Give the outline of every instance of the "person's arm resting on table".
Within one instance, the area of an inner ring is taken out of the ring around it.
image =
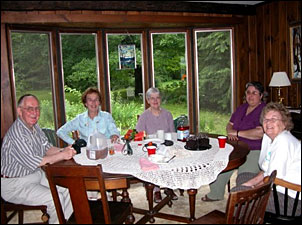
[[[238,140],[239,137],[241,137],[253,140],[257,140],[262,138],[264,133],[263,130],[264,129],[260,126],[255,127],[257,128],[246,130],[240,130],[240,131],[233,129],[233,123],[231,122],[230,121],[227,125],[226,129],[228,136],[229,139],[232,140]]]
[[[40,167],[48,163],[51,164],[55,163],[62,160],[68,160],[72,158],[76,153],[76,151],[69,145],[63,149],[55,147],[50,147],[43,158],[40,164],[39,165]]]

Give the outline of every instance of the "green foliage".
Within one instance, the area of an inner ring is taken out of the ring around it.
[[[72,103],[81,103],[81,101],[82,93],[79,91],[75,89],[71,88],[66,85],[65,84],[64,89],[66,96],[65,95],[66,99],[67,99]]]
[[[112,111],[113,111],[112,115],[115,121],[116,125],[119,129],[120,130],[122,135],[125,134],[128,129],[135,128],[135,127],[137,123],[137,116],[141,114],[143,111],[143,105],[142,103],[138,103],[134,101],[128,101],[124,100],[121,96],[117,94],[112,104]]]
[[[186,67],[184,59],[185,53],[185,34],[153,34],[153,46],[154,70],[156,82],[156,87],[158,83],[159,83],[171,80],[172,79],[181,79],[182,71],[186,71],[185,69]]]
[[[69,85],[71,88],[75,88],[82,92],[83,92],[89,87],[93,86],[97,86],[97,79],[96,66],[96,62],[94,58],[93,59],[89,59],[83,58],[79,63],[75,64],[72,68],[73,71],[71,76],[67,77],[66,80]]]
[[[160,83],[160,86],[158,87],[161,93],[162,99],[163,104],[167,103],[180,104],[187,102],[187,85],[185,80],[173,80],[169,82]]]
[[[44,100],[40,101],[41,110],[40,113],[39,126],[42,128],[47,128],[54,129],[54,119],[53,110],[49,110],[52,109],[53,109],[52,102],[53,101],[47,100]]]
[[[46,87],[50,87],[49,68],[49,49],[48,34],[26,33],[12,32],[11,36],[12,42],[12,48],[14,64],[14,70],[16,86],[17,90],[23,93],[29,89],[31,90],[33,86],[34,88],[42,91]]]
[[[76,34],[78,35],[63,34],[62,36],[61,34],[62,50],[63,65],[64,71],[65,83],[67,86],[76,88],[76,86],[72,84],[73,80],[69,78],[72,77],[74,72],[78,72],[79,67],[75,66],[79,63],[84,63],[83,60],[86,59],[89,65],[93,66],[92,68],[95,74],[96,66],[91,64],[90,60],[95,62],[96,57],[95,44],[95,35],[87,34]],[[87,66],[81,65],[84,69],[84,71],[87,71]],[[85,77],[91,75],[87,74],[81,74]],[[86,80],[86,77],[81,79]],[[96,75],[94,79],[96,82]]]
[[[65,100],[65,105],[66,117],[66,121],[69,121],[75,118],[78,114],[82,113],[87,110],[86,109],[83,105],[82,103],[72,103],[67,100]]]
[[[220,31],[221,32],[214,31],[216,32],[202,32],[198,33],[198,51],[199,85],[200,108],[217,111],[231,113],[231,75],[230,40],[230,32]]]
[[[210,111],[200,110],[200,118],[199,116],[200,124],[200,132],[202,132],[216,134],[226,135],[226,126],[229,120],[230,116],[225,114],[216,112],[214,111]]]

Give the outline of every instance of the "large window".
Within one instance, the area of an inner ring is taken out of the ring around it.
[[[137,116],[141,114],[144,110],[143,95],[144,92],[143,87],[142,60],[141,53],[141,34],[107,34],[108,67],[108,71],[110,78],[110,84],[112,115],[116,123],[122,134],[126,133],[127,129],[135,128],[137,121]]]
[[[66,121],[69,121],[73,119],[79,114],[86,110],[82,103],[81,98],[83,92],[89,87],[98,87],[98,82],[96,57],[95,34],[61,34],[62,57],[63,61],[64,83],[65,103]]]
[[[231,30],[206,30],[196,32],[197,59],[199,95],[199,119],[200,131],[209,133],[226,134],[226,130],[225,129],[230,117],[232,109],[232,65]]]
[[[187,74],[186,51],[186,33],[152,33],[152,49],[153,71],[155,82],[155,86],[160,90],[162,98],[161,106],[171,112],[174,118],[175,118],[183,114],[187,115],[188,110],[187,107]]]
[[[40,127],[45,128],[50,128],[54,129],[55,124],[54,121],[54,113],[53,109],[51,77],[49,41],[49,33],[37,33],[12,31],[11,35],[13,62],[13,67],[15,83],[16,97],[17,101],[23,94],[33,94],[39,99],[41,108],[39,123]]]
[[[146,32],[151,36],[143,35],[139,31],[124,33],[106,32],[102,43],[106,43],[106,52],[97,49],[97,33],[83,30],[79,33],[58,32],[61,42],[61,46],[56,46],[57,42],[53,41],[50,43],[50,33],[40,32],[11,31],[12,53],[16,95],[17,100],[24,93],[33,93],[40,99],[42,109],[39,123],[42,127],[55,128],[54,109],[62,111],[60,107],[65,106],[66,122],[85,110],[81,102],[81,95],[86,88],[92,86],[101,88],[100,81],[109,87],[101,92],[106,94],[109,89],[109,95],[104,96],[106,103],[111,102],[107,106],[123,136],[126,130],[136,127],[137,116],[145,110],[144,103],[145,84],[159,88],[162,94],[162,107],[170,111],[175,119],[183,114],[193,117],[190,122],[194,126],[192,130],[197,130],[208,133],[225,134],[225,128],[232,112],[233,87],[232,50],[232,29],[213,30],[199,29],[193,30],[195,43],[191,40],[187,40],[187,33],[182,30],[170,31],[150,31]],[[64,84],[63,96],[58,96],[52,92],[52,82]],[[61,49],[62,56],[58,58],[62,62],[52,61],[50,54],[50,45],[54,52]],[[104,59],[105,64],[104,73],[98,75],[98,59]],[[64,122],[63,115],[59,111],[58,116],[58,123]],[[195,54],[187,51],[192,47],[196,45]],[[188,106],[193,113],[188,114]],[[62,76],[58,71],[64,71]],[[58,100],[53,105],[53,99]],[[96,55],[103,52],[102,56]],[[58,124],[59,128],[64,124]],[[144,78],[148,79],[146,84]],[[143,42],[147,46],[142,46]]]

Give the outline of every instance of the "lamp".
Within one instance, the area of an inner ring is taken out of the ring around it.
[[[283,103],[282,102],[284,98],[281,98],[281,88],[286,86],[290,86],[291,84],[289,79],[286,73],[287,72],[274,72],[272,78],[270,82],[269,87],[277,87],[278,89],[278,95],[279,103]]]

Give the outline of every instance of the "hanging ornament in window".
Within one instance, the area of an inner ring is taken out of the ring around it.
[[[119,69],[135,69],[136,67],[136,58],[135,45],[133,44],[128,45],[122,44],[123,45],[118,45],[119,61]]]

